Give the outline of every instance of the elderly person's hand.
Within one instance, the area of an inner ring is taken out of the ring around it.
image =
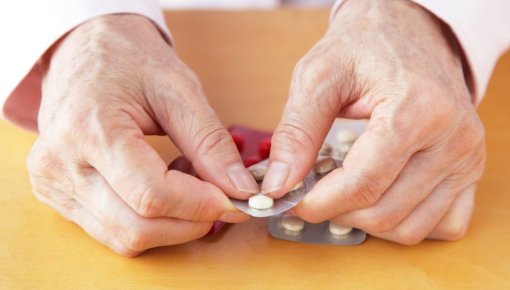
[[[167,44],[154,24],[143,17],[134,15],[112,15],[97,18],[84,23],[67,35],[46,58],[46,67],[42,91],[43,96],[39,116],[40,135],[31,152],[28,163],[32,185],[35,195],[66,218],[75,222],[96,239],[122,255],[132,256],[152,247],[181,243],[201,237],[209,231],[213,221],[240,222],[248,217],[236,209],[225,194],[239,198],[247,198],[250,193],[258,192],[258,186],[243,165],[235,144],[209,105],[196,75],[180,60],[172,47]],[[193,168],[204,181],[178,170],[169,170],[163,160],[144,139],[144,135],[167,134],[192,164]]]
[[[473,209],[476,183],[482,174],[485,161],[484,131],[471,100],[463,69],[461,52],[449,29],[421,7],[406,0],[358,0],[346,1],[339,11],[326,34],[299,62],[294,72],[289,98],[282,119],[273,136],[269,168],[262,186],[262,191],[269,192],[275,197],[281,196],[304,177],[316,159],[318,151],[335,117],[369,119],[368,128],[353,145],[344,162],[344,166],[328,174],[294,210],[297,215],[310,222],[319,222],[330,219],[340,225],[357,227],[375,236],[407,245],[415,244],[425,239],[457,240],[465,234]]]

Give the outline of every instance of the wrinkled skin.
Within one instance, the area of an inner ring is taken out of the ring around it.
[[[272,139],[271,164],[261,189],[278,198],[300,181],[313,165],[319,149],[335,117],[369,119],[367,129],[354,144],[346,158],[343,167],[335,170],[325,177],[292,212],[311,223],[330,220],[342,225],[360,228],[372,235],[406,245],[416,244],[425,239],[456,240],[464,236],[474,207],[475,185],[483,173],[486,153],[483,128],[475,110],[464,74],[461,54],[451,32],[438,20],[422,8],[410,1],[351,0],[344,3],[324,36],[299,62],[294,71],[288,101],[281,120]]]
[[[88,21],[71,32],[44,59],[46,68],[43,80],[43,96],[38,120],[40,135],[32,149],[28,162],[30,177],[35,195],[66,218],[75,222],[89,234],[119,254],[133,256],[153,247],[182,243],[201,237],[209,231],[213,221],[242,222],[248,217],[233,207],[226,194],[245,199],[251,192],[258,192],[258,187],[243,165],[233,141],[208,103],[197,77],[178,57],[172,47],[165,42],[155,25],[144,17],[132,15],[110,15]],[[170,168],[144,139],[144,135],[168,135],[181,150],[203,181],[179,169],[181,162],[174,162]]]
[[[457,240],[465,234],[473,210],[475,186],[483,171],[485,159],[484,132],[476,113],[464,76],[461,55],[452,34],[436,19],[420,7],[408,1],[349,0],[342,6],[324,37],[300,60],[295,69],[287,105],[272,140],[271,164],[261,189],[278,198],[300,181],[312,166],[321,144],[335,117],[369,118],[368,130],[356,141],[341,168],[326,176],[293,211],[307,221],[318,222],[330,219],[341,225],[358,227],[377,237],[408,245],[416,244],[424,239]],[[39,118],[40,135],[31,152],[28,165],[35,195],[68,219],[76,223],[92,236],[119,254],[133,256],[153,247],[182,243],[204,236],[216,219],[231,222],[241,222],[248,218],[234,208],[226,196],[245,198],[259,189],[243,167],[234,144],[208,103],[196,75],[181,61],[150,21],[135,15],[111,15],[90,20],[69,33],[44,59],[46,68],[43,83],[43,95]],[[155,151],[144,141],[143,135],[168,135],[186,157],[175,160],[169,169]]]

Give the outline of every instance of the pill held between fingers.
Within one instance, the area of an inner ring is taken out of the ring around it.
[[[319,153],[319,155],[328,156],[331,154],[332,150],[332,146],[329,144],[325,142],[321,147]]]
[[[354,143],[354,142],[359,136],[359,135],[356,131],[349,129],[342,129],[337,132],[335,137],[336,141],[340,144],[343,144]]]
[[[273,205],[273,199],[263,194],[257,194],[257,195],[250,197],[248,203],[251,208],[260,210],[267,209],[271,208]]]
[[[344,160],[347,154],[351,147],[351,144],[343,144],[333,150],[332,156],[340,160]]]
[[[352,231],[352,227],[346,227],[330,222],[329,225],[329,230],[332,235],[336,236],[340,236],[345,235],[351,232]]]
[[[284,230],[288,232],[294,233],[298,233],[302,231],[304,227],[305,224],[303,220],[298,217],[294,216],[290,216],[288,215],[283,217],[281,221],[281,225]]]
[[[262,181],[266,173],[267,169],[267,167],[262,165],[254,165],[250,167],[249,166],[248,170],[257,182],[258,181]]]
[[[314,171],[319,174],[324,174],[329,172],[336,168],[336,163],[334,159],[330,157],[325,158],[321,159],[320,159],[316,162],[314,167]]]
[[[304,182],[302,181],[299,182],[299,183],[294,186],[291,190],[292,191],[294,191],[300,189],[304,186]]]

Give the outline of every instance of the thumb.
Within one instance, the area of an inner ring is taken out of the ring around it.
[[[332,124],[340,109],[340,104],[335,83],[327,79],[332,77],[325,73],[326,67],[322,70],[314,68],[312,64],[303,65],[303,60],[296,66],[291,84],[289,97],[281,120],[272,137],[268,170],[261,186],[261,191],[268,194],[274,198],[278,198],[282,196],[305,177],[315,162],[320,148]]]

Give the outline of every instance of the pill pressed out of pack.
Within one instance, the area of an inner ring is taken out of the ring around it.
[[[295,185],[291,190],[292,191],[293,191],[303,188],[304,184],[304,183],[305,182],[301,181]]]
[[[314,167],[314,171],[319,174],[324,174],[329,172],[336,168],[338,168],[334,159],[330,157],[325,157],[327,158],[324,158],[317,160]]]
[[[352,227],[346,227],[336,224],[332,222],[329,222],[329,230],[332,235],[337,236],[342,236],[347,234],[351,232],[352,231]]]
[[[249,201],[230,198],[234,206],[251,216],[259,218],[274,216],[285,212],[298,204],[314,186],[318,182],[326,175],[324,174],[318,174],[312,170],[303,180],[294,186],[295,187],[282,197],[274,200],[274,203],[272,207],[265,209],[257,209],[250,206]],[[260,166],[267,168],[268,164],[268,159],[253,165],[253,168]],[[341,161],[332,159],[335,164],[335,167],[339,167],[343,164]],[[260,186],[260,181],[258,181],[258,182]]]
[[[299,234],[303,230],[305,223],[303,220],[296,216],[284,215],[281,220],[281,226],[287,233],[292,234]]]
[[[324,156],[330,156],[332,152],[332,147],[329,143],[325,142],[324,142],[320,149],[319,154],[319,155]]]
[[[250,207],[254,209],[261,210],[268,209],[272,207],[274,202],[272,198],[263,194],[258,194],[249,198],[249,199],[248,203]]]
[[[359,135],[356,131],[348,129],[341,129],[336,132],[336,137],[335,135],[336,142],[338,142],[340,144],[345,144],[354,143],[355,141],[359,136]]]
[[[248,170],[252,176],[253,176],[256,181],[262,181],[265,175],[267,170],[267,166],[257,164],[249,167]]]
[[[362,243],[366,238],[366,233],[358,229],[354,229],[343,227],[341,232],[334,227],[333,234],[330,228],[330,222],[328,221],[316,224],[308,223],[303,221],[302,228],[298,220],[291,220],[286,214],[280,214],[282,215],[273,216],[269,219],[268,230],[273,238],[294,242],[317,244],[342,245],[357,245]],[[291,217],[293,218],[300,219],[296,217]]]
[[[341,145],[335,148],[332,153],[332,157],[336,159],[343,160],[344,160],[351,147],[351,144],[341,144]]]

